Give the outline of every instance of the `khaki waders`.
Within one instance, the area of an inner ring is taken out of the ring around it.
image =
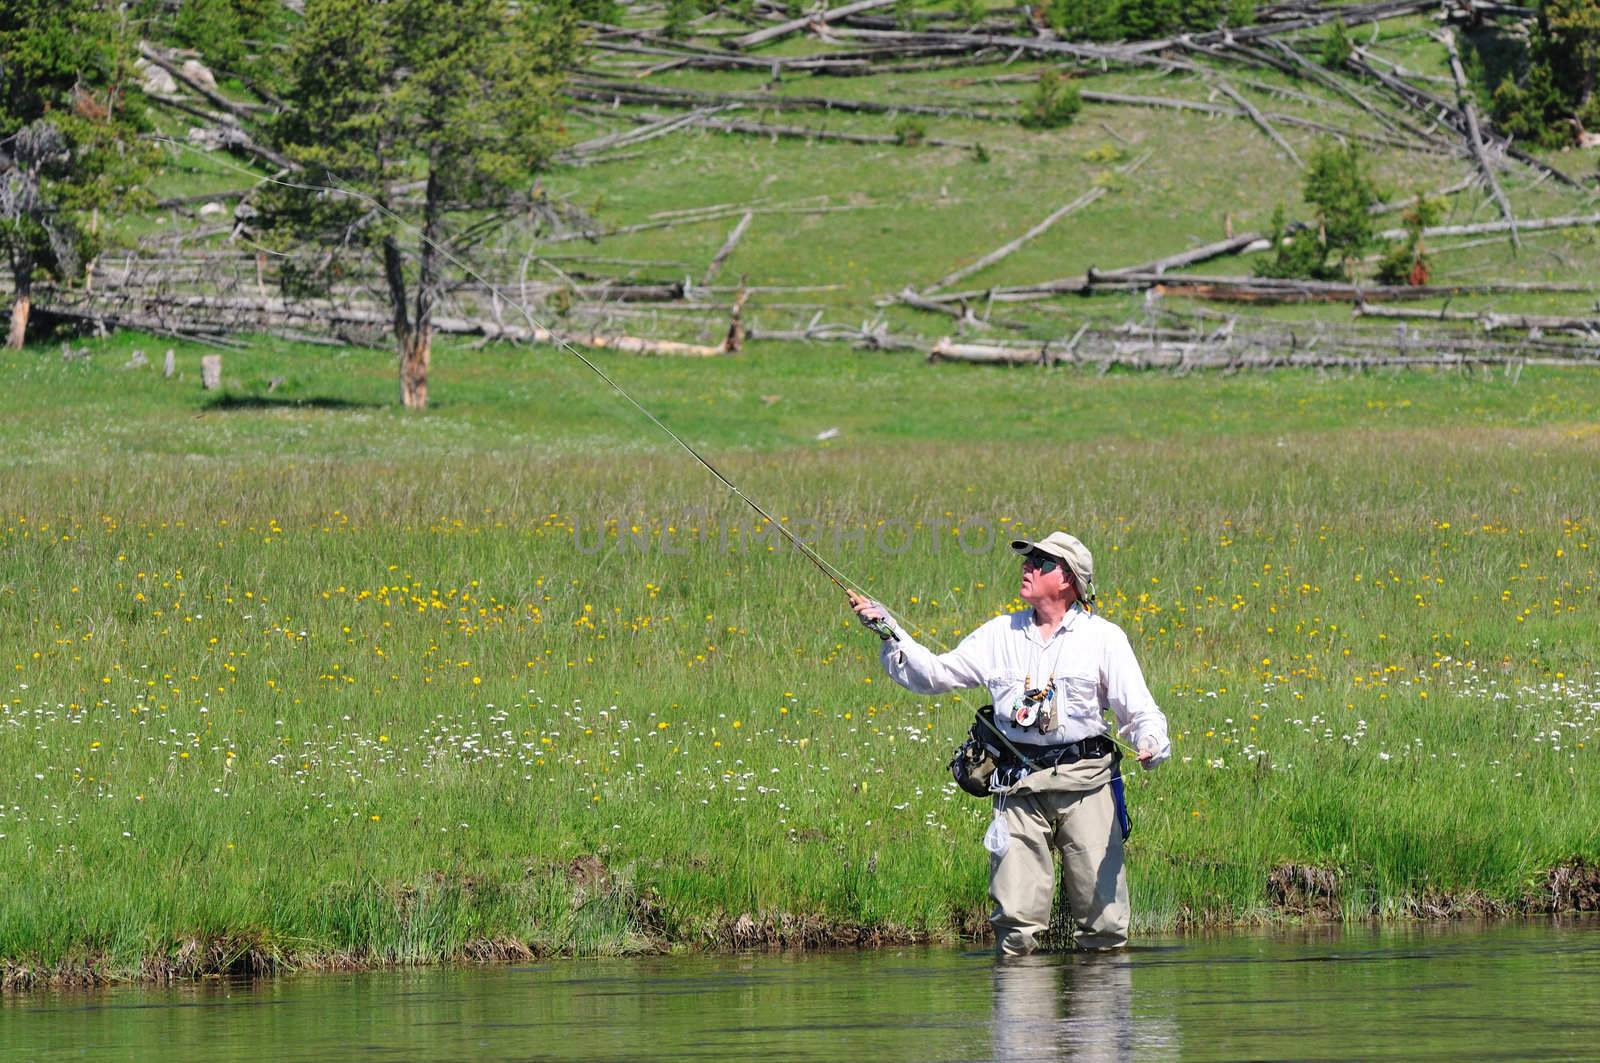
[[[1123,841],[1110,781],[1115,758],[1103,757],[1032,773],[994,799],[1010,833],[1010,843],[1003,856],[990,856],[990,895],[996,906],[990,920],[1002,955],[1023,955],[1035,949],[1037,935],[1049,927],[1055,875],[1051,849],[1061,851],[1062,883],[1076,932],[1076,949],[1113,949],[1125,946],[1129,921],[1129,901],[1123,857]]]

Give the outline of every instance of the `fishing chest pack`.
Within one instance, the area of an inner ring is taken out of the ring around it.
[[[1002,773],[1001,785],[1014,783],[1027,773],[1090,757],[1108,756],[1116,752],[1114,743],[1101,735],[1072,743],[1044,748],[1031,755],[1025,754],[1003,734],[995,718],[994,705],[988,704],[978,710],[967,737],[955,750],[948,766],[953,779],[962,790],[976,797],[991,797],[996,772]],[[1119,772],[1114,780],[1119,791],[1121,781]]]

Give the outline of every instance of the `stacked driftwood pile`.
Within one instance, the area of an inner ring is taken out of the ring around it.
[[[1529,10],[1488,0],[1386,0],[1358,5],[1296,0],[1259,9],[1257,25],[1155,40],[1102,44],[1062,39],[1028,5],[964,20],[950,12],[909,12],[896,0],[865,0],[793,14],[774,0],[760,0],[737,11],[722,8],[669,36],[662,30],[593,23],[589,63],[568,78],[569,107],[607,130],[562,151],[558,163],[575,167],[630,158],[649,142],[701,129],[739,136],[977,149],[973,143],[926,132],[842,130],[807,123],[808,112],[1014,124],[1020,100],[953,90],[1038,80],[1037,70],[964,77],[960,70],[1024,57],[1069,73],[1148,68],[1169,81],[1198,81],[1208,97],[1082,91],[1084,101],[1113,106],[1189,110],[1250,123],[1295,167],[1302,161],[1284,131],[1294,129],[1461,160],[1466,176],[1439,194],[1480,193],[1495,204],[1498,221],[1428,229],[1429,247],[1451,239],[1519,240],[1541,230],[1600,225],[1582,180],[1522,151],[1478,114],[1459,59],[1455,26],[1488,18],[1527,18]],[[1156,259],[1008,286],[974,286],[983,273],[1106,194],[1095,186],[1075,194],[986,255],[952,263],[939,279],[883,294],[864,323],[826,321],[830,303],[805,301],[838,285],[762,286],[757,277],[730,284],[722,268],[750,229],[790,216],[888,209],[862,195],[720,204],[662,212],[632,224],[610,225],[547,197],[500,205],[507,224],[454,279],[434,326],[440,331],[524,342],[572,341],[649,353],[714,354],[737,349],[743,340],[840,341],[978,362],[1190,368],[1289,365],[1487,364],[1600,359],[1600,313],[1535,315],[1407,309],[1392,304],[1444,296],[1591,291],[1583,283],[1375,286],[1182,273],[1210,260],[1271,250],[1267,233],[1242,233]],[[39,309],[47,313],[228,343],[239,332],[269,333],[312,342],[381,342],[389,321],[379,269],[358,267],[317,299],[286,296],[277,282],[286,260],[252,243],[253,186],[233,192],[167,200],[161,207],[189,220],[127,255],[99,263],[86,286],[42,292]],[[191,126],[187,139],[282,177],[293,169],[257,129],[278,102],[241,103],[218,91],[200,57],[145,48],[147,93]],[[1449,80],[1408,71],[1357,43],[1339,69],[1307,54],[1329,22],[1353,27],[1424,15],[1452,61]],[[725,237],[709,261],[617,259],[581,245],[657,228],[723,225]],[[775,82],[952,70],[951,91],[922,98],[859,99],[826,91],[774,94]],[[1518,217],[1501,184],[1508,170],[1572,190],[1573,211],[1546,217]],[[1284,324],[1253,308],[1283,302],[1346,303],[1353,313],[1341,324]],[[744,92],[716,92],[652,80],[682,70],[744,70],[761,80]],[[1314,118],[1259,107],[1242,91],[1310,105]],[[1167,308],[1177,295],[1228,307],[1187,316]],[[804,34],[818,43],[801,54],[766,50]],[[1077,318],[1050,337],[1039,316],[1053,311]],[[1290,74],[1301,88],[1261,83],[1259,70]],[[1104,293],[1123,297],[1109,310],[1082,302]],[[1009,319],[1007,306],[1030,303],[1031,320]],[[1129,321],[1128,309],[1127,293],[1145,294]],[[1149,154],[1123,165],[1131,175]],[[1391,215],[1404,203],[1373,208]]]

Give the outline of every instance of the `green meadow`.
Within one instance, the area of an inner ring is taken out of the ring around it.
[[[973,939],[985,935],[988,805],[956,791],[944,766],[981,702],[973,692],[923,699],[889,684],[841,592],[777,532],[568,352],[441,339],[424,414],[398,408],[393,352],[256,337],[225,354],[222,391],[201,391],[199,344],[124,332],[0,354],[0,985],[682,949]],[[1585,366],[1513,365],[1502,371],[1154,373],[952,365],[836,344],[755,342],[738,355],[700,359],[589,356],[773,516],[938,649],[1020,602],[1009,538],[1067,528],[1094,551],[1101,612],[1127,630],[1175,739],[1170,763],[1129,777],[1135,932],[1315,919],[1389,920],[1562,908],[1600,860],[1595,503],[1600,494],[1600,374]],[[744,320],[759,331],[869,322],[899,335],[1065,339],[1087,324],[1221,328],[1231,316],[1348,326],[1349,305],[1237,306],[1140,293],[968,307],[983,325],[918,311],[887,298],[977,260],[1095,185],[1106,193],[961,286],[1019,285],[1137,264],[1268,225],[1276,206],[1303,220],[1302,170],[1245,117],[1090,100],[1070,127],[1034,132],[1015,123],[1047,64],[1020,59],[836,77],[652,67],[660,55],[595,51],[585,75],[621,84],[982,110],[987,118],[781,110],[750,101],[715,118],[900,138],[867,145],[695,127],[539,175],[539,193],[608,229],[674,223],[557,244],[515,219],[473,258],[493,280],[691,282],[678,304],[575,307],[564,289],[527,309],[555,328],[720,342],[738,286],[752,286]],[[1182,65],[1074,70],[1085,91],[1221,104],[1220,76],[1309,158],[1321,121],[1360,141],[1386,200],[1445,190],[1443,224],[1494,222],[1499,213],[1458,154],[1384,145],[1385,126],[1317,82],[1184,52]],[[1430,241],[1437,284],[1580,282],[1600,270],[1600,230],[1590,226]],[[252,247],[191,201],[105,221],[121,239],[233,257],[253,280]],[[1434,20],[1408,17],[1356,30],[1368,52],[1450,93]],[[156,197],[223,196],[264,176],[230,156],[168,146]],[[1595,196],[1515,165],[1499,177],[1520,219],[1593,213]],[[1464,295],[1414,306],[1593,317],[1594,290]],[[565,135],[576,144],[688,110],[572,100]],[[706,267],[747,209],[755,216],[711,286]],[[457,291],[440,313],[518,316]],[[1258,259],[1245,255],[1196,265],[1197,273],[1247,276]],[[1591,182],[1595,151],[1540,155]],[[725,13],[695,24],[704,47],[742,24]],[[762,56],[829,51],[807,37],[780,42]],[[189,118],[163,112],[154,130],[183,141]],[[674,211],[728,207],[691,223]]]
[[[68,363],[50,346],[1,355],[0,648],[0,953],[8,983],[689,947],[964,938],[984,931],[987,805],[955,791],[943,766],[979,703],[972,693],[922,699],[890,685],[837,588],[572,356],[550,349],[441,348],[432,410],[408,417],[394,405],[390,355],[260,342],[227,355],[222,396],[200,390],[197,346],[174,344],[179,375],[162,379],[164,340],[127,334],[86,342],[87,358]],[[980,369],[824,346],[764,346],[725,360],[668,360],[597,354],[598,364],[929,644],[946,648],[990,616],[1021,607],[1008,536],[1070,528],[1095,551],[1103,614],[1127,629],[1176,739],[1171,763],[1131,778],[1130,874],[1139,931],[1324,916],[1385,919],[1546,906],[1550,869],[1598,859],[1595,497],[1600,493],[1600,377],[1591,372],[1171,375]],[[1329,886],[1300,904],[1267,888],[1286,864]],[[124,368],[136,347],[154,364]]]

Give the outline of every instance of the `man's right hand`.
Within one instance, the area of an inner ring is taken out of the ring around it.
[[[849,594],[850,605],[864,624],[868,624],[886,619],[887,615],[885,610],[873,600],[852,590]]]

